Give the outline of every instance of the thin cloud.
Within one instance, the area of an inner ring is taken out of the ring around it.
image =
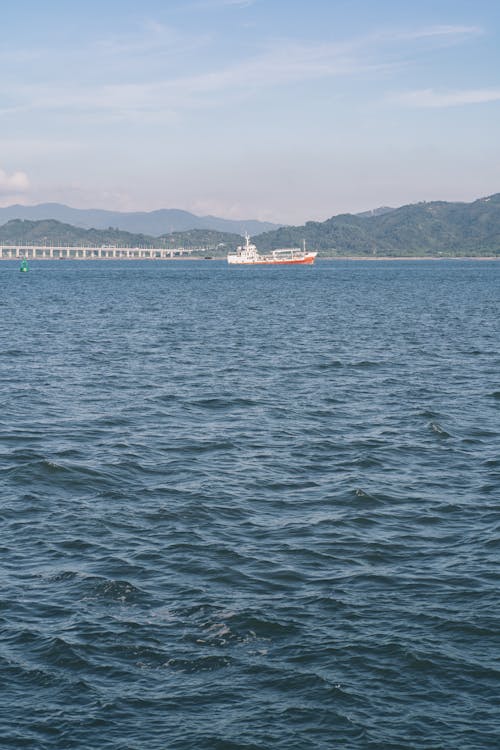
[[[379,70],[382,66],[378,63],[370,63],[351,53],[347,45],[316,44],[304,45],[284,41],[275,43],[260,54],[237,63],[207,72],[150,82],[101,84],[69,89],[66,85],[27,86],[17,88],[17,105],[0,107],[0,113],[5,115],[33,110],[63,113],[91,113],[120,118],[139,112],[153,115],[160,112],[167,116],[171,116],[180,110],[212,107],[218,103],[216,97],[231,93],[241,94],[276,86],[280,86],[317,79],[349,75],[368,70]]]
[[[347,43],[362,49],[374,49],[389,50],[393,47],[398,48],[404,43],[407,52],[418,52],[422,44],[426,43],[441,47],[464,43],[468,40],[484,34],[484,29],[478,26],[452,25],[434,25],[423,27],[411,28],[389,27],[375,30],[365,35],[352,39]]]
[[[381,61],[381,55],[372,51],[378,47],[372,40],[357,38],[334,43],[307,43],[286,39],[274,39],[263,45],[259,53],[228,65],[187,76],[171,75],[168,79],[143,82],[113,82],[68,89],[62,85],[32,86],[16,89],[22,94],[28,108],[55,110],[84,110],[94,107],[98,110],[127,109],[189,108],[208,105],[205,96],[228,92],[251,91],[313,80],[346,76],[365,72],[384,71],[394,68],[395,63]],[[140,39],[107,40],[102,49],[106,55],[121,58],[126,50],[130,54],[129,63],[134,59],[134,52],[141,55],[157,46],[158,40],[148,40],[143,48]],[[158,36],[166,40],[175,38],[170,31],[162,27],[158,31]],[[0,111],[7,112],[9,107],[5,106]],[[27,111],[16,103],[20,111]]]
[[[248,7],[255,4],[256,0],[199,0],[191,4],[191,8],[202,9],[215,9],[227,7],[232,7],[239,8]]]
[[[311,81],[391,71],[407,63],[399,55],[400,42],[405,42],[405,58],[409,40],[413,40],[418,50],[418,41],[430,39],[437,43],[467,38],[483,32],[476,26],[442,25],[411,29],[395,29],[333,43],[307,43],[286,39],[271,39],[257,54],[211,70],[181,75],[176,61],[187,57],[179,52],[209,43],[209,37],[183,35],[172,28],[154,21],[150,21],[135,35],[110,37],[92,46],[94,65],[110,77],[101,83],[91,79],[76,87],[65,82],[34,86],[29,84],[15,86],[4,83],[0,96],[4,103],[0,110],[3,117],[30,111],[57,113],[62,116],[84,116],[89,119],[119,120],[141,116],[150,121],[167,120],[178,116],[181,111],[217,107],[229,93],[234,97],[248,97],[261,90]],[[483,91],[437,94],[430,89],[399,95],[399,101],[409,106],[431,107],[446,106],[492,100],[492,91]],[[224,5],[242,5],[245,0],[209,0]],[[88,48],[77,50],[76,55],[88,57]],[[197,56],[192,56],[195,67]]]
[[[478,26],[450,25],[436,25],[407,31],[401,30],[395,34],[401,39],[409,39],[444,38],[451,38],[460,39],[466,37],[482,35],[484,32],[482,28]]]
[[[444,92],[438,92],[432,89],[424,89],[403,93],[395,97],[396,101],[406,106],[416,108],[444,108],[477,104],[481,104],[500,101],[500,88],[494,89],[471,89],[458,91]]]
[[[110,59],[123,60],[125,55],[136,64],[138,58],[143,58],[148,56],[155,57],[162,53],[174,56],[183,55],[197,50],[206,45],[210,40],[210,34],[185,34],[172,27],[159,22],[151,18],[144,23],[141,29],[135,33],[106,36],[93,43],[94,53]],[[84,50],[84,54],[88,53]]]

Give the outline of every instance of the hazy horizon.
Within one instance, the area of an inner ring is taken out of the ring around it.
[[[499,55],[500,8],[492,0],[421,2],[418,7],[403,7],[393,0],[370,3],[366,0],[303,3],[296,0],[193,0],[174,2],[114,0],[71,7],[59,0],[41,5],[29,0],[4,9],[3,79],[0,118],[3,149],[0,164],[0,206],[55,202],[78,208],[97,208],[115,211],[151,211],[168,208],[231,219],[253,219],[289,224],[423,201],[470,201],[499,192],[500,147],[495,127],[500,108]]]

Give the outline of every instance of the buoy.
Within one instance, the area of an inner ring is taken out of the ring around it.
[[[27,260],[25,257],[22,261],[20,268],[20,271],[23,272],[28,272],[28,267]]]

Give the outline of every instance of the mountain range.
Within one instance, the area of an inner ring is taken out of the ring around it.
[[[357,215],[347,214],[334,216],[323,222],[308,222],[304,225],[284,227],[252,235],[259,250],[266,251],[282,247],[298,247],[305,241],[309,249],[319,251],[320,256],[410,257],[451,256],[500,256],[500,193],[468,203],[456,203],[440,201],[412,204],[393,209],[383,208]],[[159,236],[133,233],[120,229],[81,228],[55,220],[29,220],[13,219],[0,227],[0,243],[7,244],[70,244],[173,247],[199,248],[202,254],[208,249],[213,256],[224,255],[242,242],[241,232],[230,232],[204,228],[193,228],[184,231],[168,232]]]
[[[114,228],[132,233],[158,236],[169,233],[197,229],[207,229],[223,232],[236,233],[241,235],[247,232],[252,235],[278,228],[281,225],[255,220],[232,220],[209,216],[198,216],[186,211],[175,209],[164,209],[148,212],[122,212],[97,209],[79,209],[56,203],[44,203],[32,206],[14,205],[0,209],[0,225],[14,219],[21,219],[35,221],[52,219],[84,229],[105,229]]]

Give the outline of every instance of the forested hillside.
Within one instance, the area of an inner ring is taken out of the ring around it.
[[[318,250],[321,255],[412,256],[429,256],[500,255],[500,193],[471,203],[430,202],[409,205],[374,216],[348,214],[335,216],[324,222],[309,222],[299,227],[286,227],[259,235],[255,242],[261,250],[289,246],[298,246],[305,240],[308,248]]]

